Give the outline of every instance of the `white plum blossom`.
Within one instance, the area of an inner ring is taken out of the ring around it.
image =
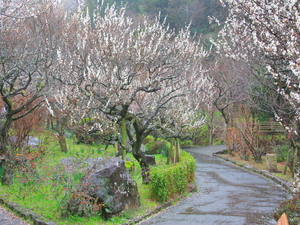
[[[126,120],[127,125],[132,127],[127,131],[135,134],[127,133],[132,143],[133,154],[143,167],[148,167],[140,149],[141,142],[154,128],[154,123],[160,111],[177,99],[188,96],[190,84],[198,84],[204,88],[210,86],[209,80],[205,78],[205,72],[202,67],[203,59],[208,56],[208,51],[204,50],[201,44],[190,35],[189,27],[176,32],[168,27],[164,22],[160,23],[159,15],[154,21],[150,21],[145,17],[139,24],[135,24],[131,18],[125,16],[125,7],[118,8],[114,4],[104,9],[103,15],[95,14],[92,23],[87,13],[75,14],[69,19],[68,24],[63,33],[63,44],[60,49],[64,57],[58,62],[63,73],[57,78],[67,84],[76,86],[76,91],[83,96],[79,102],[92,112],[102,112],[113,122],[122,123]],[[188,117],[192,116],[192,110]],[[65,96],[70,95],[65,92]]]
[[[266,1],[246,0],[221,0],[222,4],[229,8],[229,15],[219,35],[218,41],[213,41],[218,50],[233,58],[262,65],[266,68],[268,73],[273,76],[275,84],[278,86],[277,91],[289,102],[296,114],[294,125],[286,124],[279,115],[275,115],[287,128],[289,132],[299,137],[299,133],[300,113],[300,53],[300,2],[296,0],[270,0]]]

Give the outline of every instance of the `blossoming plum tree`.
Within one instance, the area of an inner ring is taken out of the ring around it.
[[[300,34],[300,3],[296,0],[273,0],[267,1],[245,0],[220,0],[224,6],[228,6],[229,10],[229,15],[222,29],[219,34],[219,39],[216,45],[219,49],[224,51],[227,55],[236,59],[241,59],[249,63],[261,64],[267,71],[266,76],[271,76],[277,88],[277,92],[288,101],[295,111],[295,115],[292,121],[279,114],[274,111],[275,116],[279,122],[283,124],[293,140],[299,143],[300,125],[300,91],[299,87],[300,77],[300,42],[299,38]],[[299,149],[298,143],[296,148]]]
[[[254,1],[256,0],[245,1],[241,0],[237,1],[226,0],[221,2],[229,7],[229,16],[223,28],[219,34],[219,40],[217,44],[218,48],[224,50],[227,54],[234,58],[242,59],[248,62],[252,60],[253,57],[261,59],[261,62],[272,76],[277,85],[278,90],[298,111],[298,118],[295,120],[299,120],[299,105],[300,101],[299,92],[299,79],[300,75],[299,64],[300,60],[299,45],[299,33],[300,15],[299,2],[294,0],[264,1]],[[299,133],[298,127],[286,127],[292,132]],[[281,119],[279,114],[279,121]]]
[[[159,112],[155,121],[155,126],[157,126],[157,132],[162,136],[167,139],[172,139],[173,157],[171,154],[172,151],[170,149],[168,156],[168,162],[172,161],[175,163],[180,160],[180,140],[183,140],[192,136],[191,130],[194,128],[198,128],[202,126],[206,121],[205,111],[213,102],[214,91],[214,87],[213,80],[209,76],[205,76],[201,79],[197,79],[197,72],[193,74],[191,72],[186,84],[186,92],[184,96],[180,98],[175,99],[167,104],[163,109]]]
[[[10,129],[13,122],[24,117],[40,106],[49,91],[48,86],[53,69],[53,61],[56,53],[57,35],[60,31],[59,27],[62,16],[57,9],[57,14],[52,14],[55,9],[55,4],[51,4],[50,1],[46,4],[36,1],[5,1],[1,0],[0,5],[0,97],[4,104],[4,106],[1,110],[0,139],[0,153],[6,156],[5,164],[5,170],[3,178],[3,184],[8,184],[12,182],[14,157],[14,146],[10,146],[8,135]]]
[[[199,80],[203,79],[202,60],[207,54],[198,41],[193,41],[187,28],[180,31],[176,35],[174,30],[170,30],[164,23],[160,23],[158,18],[152,23],[146,18],[138,25],[134,24],[132,19],[125,16],[125,7],[117,8],[113,5],[104,9],[104,15],[96,13],[93,18],[93,24],[91,24],[89,17],[84,14],[78,21],[78,15],[74,16],[65,32],[64,40],[60,50],[61,54],[60,65],[65,72],[59,79],[64,80],[77,85],[79,92],[85,95],[90,103],[89,108],[103,112],[109,119],[123,125],[126,129],[126,133],[131,143],[133,155],[140,164],[143,171],[143,181],[147,181],[149,177],[148,171],[149,167],[144,154],[140,148],[143,140],[154,128],[153,122],[156,118],[158,113],[170,102],[185,95],[187,91],[187,81],[192,77]]]

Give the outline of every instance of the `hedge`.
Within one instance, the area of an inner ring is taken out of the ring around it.
[[[165,202],[187,191],[189,183],[194,183],[195,175],[194,177],[196,167],[195,160],[188,152],[181,151],[180,162],[172,165],[159,166],[151,168],[151,180],[150,185],[151,193],[152,197],[161,202]]]

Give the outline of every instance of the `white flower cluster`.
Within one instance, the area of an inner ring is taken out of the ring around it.
[[[230,56],[235,59],[242,59],[249,62],[252,58],[264,56],[265,64],[271,74],[276,78],[282,78],[287,82],[286,87],[290,88],[291,94],[285,96],[295,107],[299,108],[300,100],[299,84],[300,80],[300,44],[299,40],[300,32],[299,28],[300,22],[299,1],[291,0],[272,0],[268,1],[242,0],[222,0],[223,4],[229,6],[229,16],[223,28],[219,34],[219,42],[214,42],[220,51],[225,52],[226,56]],[[287,63],[286,70],[290,70],[289,76],[278,68],[278,63],[273,62],[274,58],[276,60],[285,60]]]
[[[134,24],[131,18],[125,16],[125,7],[117,8],[113,5],[105,8],[103,15],[95,14],[92,23],[87,13],[75,15],[69,19],[68,25],[64,31],[64,44],[57,50],[58,62],[65,73],[61,75],[61,80],[78,85],[76,89],[65,89],[63,93],[59,93],[60,97],[70,98],[73,94],[86,96],[79,99],[77,107],[81,106],[80,111],[57,97],[57,101],[77,114],[86,115],[82,105],[89,109],[102,111],[112,120],[124,115],[124,111],[143,119],[146,125],[157,118],[158,113],[178,98],[195,98],[197,92],[203,101],[207,96],[201,94],[204,88],[210,89],[211,81],[205,78],[202,63],[203,59],[208,55],[208,51],[204,50],[199,42],[194,40],[190,35],[188,26],[177,33],[173,30],[169,29],[164,22],[160,23],[160,15],[154,21],[150,21],[146,18],[139,24]],[[192,115],[199,111],[199,105],[193,108],[185,104],[190,109],[185,112],[182,108],[180,115],[183,123],[192,118]],[[199,119],[192,123],[199,125],[203,123],[203,117],[196,117]],[[170,109],[177,111],[176,107],[170,107]],[[195,90],[192,97],[191,90]]]
[[[275,83],[278,87],[277,90],[290,104],[296,112],[298,116],[295,120],[300,122],[300,60],[300,2],[297,0],[270,0],[266,1],[246,0],[221,0],[222,4],[229,7],[229,15],[219,35],[219,40],[214,42],[220,52],[235,59],[244,60],[242,61],[264,64],[268,72],[274,77]],[[297,127],[285,127],[289,132],[298,136]],[[283,122],[279,115],[277,115],[277,120]]]

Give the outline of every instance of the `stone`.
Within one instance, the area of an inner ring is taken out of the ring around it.
[[[131,178],[129,172],[126,170],[124,161],[117,157],[103,159],[101,162],[99,160],[90,168],[84,178],[82,179],[78,189],[73,194],[67,205],[67,210],[68,214],[83,216],[92,216],[100,212],[104,217],[109,218],[115,215],[119,215],[123,212],[128,209],[134,210],[140,206],[140,198],[136,182]]]
[[[188,191],[191,192],[196,192],[197,191],[197,187],[196,184],[189,183],[188,186]]]
[[[70,174],[83,173],[87,173],[87,171],[94,167],[103,162],[104,158],[101,157],[97,158],[84,158],[86,159],[71,157],[66,157],[65,159],[64,157],[56,167],[56,169],[60,169],[66,171],[64,172]]]
[[[266,154],[266,166],[268,171],[272,172],[276,172],[277,170],[277,155],[275,154]]]
[[[155,165],[156,164],[155,159],[156,158],[152,155],[145,155],[146,159],[146,160],[148,163],[148,165]]]
[[[23,139],[20,144],[20,141],[17,136],[10,136],[9,139],[10,144],[14,146],[19,145],[21,145],[21,147],[24,147],[28,146],[34,148],[38,147],[42,142],[41,140],[35,137],[31,136],[26,137],[24,141]]]
[[[36,147],[43,142],[39,139],[35,137],[29,136],[25,142],[25,144],[26,144],[32,147]]]

